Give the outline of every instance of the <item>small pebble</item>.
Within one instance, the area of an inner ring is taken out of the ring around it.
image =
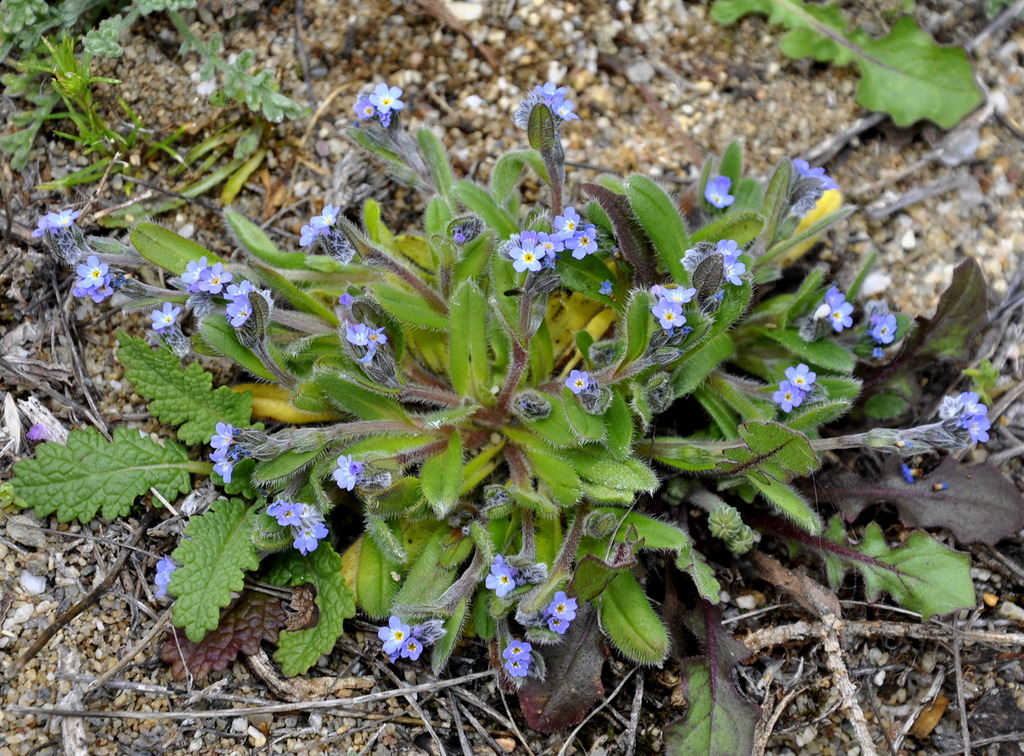
[[[42,593],[47,589],[46,580],[44,577],[33,575],[29,570],[25,570],[21,573],[19,581],[22,588],[30,595],[38,595]]]

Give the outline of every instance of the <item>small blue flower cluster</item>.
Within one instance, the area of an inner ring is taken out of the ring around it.
[[[825,314],[836,333],[841,333],[844,329],[852,327],[853,323],[852,315],[853,305],[847,301],[845,295],[837,287],[832,286],[826,294],[825,303],[828,309]],[[824,311],[824,306],[820,309]]]
[[[812,392],[816,378],[816,373],[810,370],[808,365],[801,363],[795,367],[790,367],[785,370],[786,379],[781,382],[779,388],[773,395],[773,401],[779,404],[784,412],[788,413],[795,407],[800,406],[805,398]]]
[[[159,597],[166,595],[166,590],[172,575],[177,566],[170,556],[165,556],[157,563],[156,570],[156,575],[154,581],[157,589],[155,595]]]
[[[326,204],[320,214],[311,218],[310,223],[302,227],[299,242],[300,247],[308,247],[318,242],[326,253],[343,264],[349,264],[355,255],[355,250],[337,223],[340,211],[338,206]]]
[[[690,302],[696,293],[696,288],[685,288],[676,286],[666,287],[656,285],[651,288],[651,293],[659,299],[651,309],[652,314],[659,320],[659,324],[667,331],[671,331],[675,328],[681,328],[686,325],[687,319],[683,313],[682,306]]]
[[[207,264],[207,259],[204,255],[198,261],[193,260],[188,263],[185,271],[181,276],[181,281],[186,285],[186,291],[193,293],[204,292],[213,295],[220,294],[233,279],[233,274],[224,270],[223,264],[219,262],[211,266]]]
[[[402,622],[399,617],[391,615],[387,626],[379,627],[378,636],[383,643],[383,651],[389,656],[389,660],[393,663],[399,658],[418,659],[425,646],[432,644],[445,635],[443,624],[440,620],[429,620],[420,625],[411,626]]]
[[[512,261],[514,269],[519,272],[527,271],[538,272],[544,267],[553,268],[558,260],[560,251],[570,250],[574,259],[580,260],[597,251],[597,228],[592,224],[583,225],[577,211],[572,206],[565,208],[563,214],[556,217],[553,224],[554,229],[551,233],[533,230],[524,231],[511,237],[505,245],[504,252]]]
[[[819,180],[821,184],[821,189],[825,191],[832,190],[836,190],[840,187],[833,179],[827,176],[823,167],[810,167],[808,161],[801,159],[794,159],[792,162],[794,167],[802,178],[811,178]]]
[[[731,284],[737,286],[743,285],[740,276],[746,273],[746,267],[744,263],[738,260],[741,253],[738,248],[738,244],[733,240],[722,240],[717,243],[716,253],[723,255],[723,273],[726,280]]]
[[[549,629],[562,636],[568,630],[570,622],[575,619],[578,603],[576,598],[568,597],[564,591],[558,591],[545,611],[544,616],[548,624]]]
[[[340,488],[351,492],[359,482],[364,469],[364,464],[362,461],[354,460],[352,456],[341,454],[336,461],[337,466],[333,473],[333,477]]]
[[[988,417],[988,407],[980,401],[979,395],[975,392],[963,392],[957,397],[946,397],[939,409],[940,418],[944,420],[955,419],[961,429],[966,430],[972,442],[986,442],[990,439],[987,431],[991,428],[991,423]]]
[[[566,99],[567,87],[559,87],[553,82],[548,82],[541,86],[536,86],[521,102],[513,116],[513,121],[519,128],[527,128],[529,121],[530,114],[536,105],[543,104],[550,110],[554,118],[556,130],[565,121],[579,120],[579,116],[574,112],[575,106],[573,101]]]
[[[519,678],[524,678],[529,674],[529,670],[532,662],[532,645],[525,641],[514,640],[503,650],[504,665],[505,669],[512,677]]]
[[[231,483],[233,470],[236,463],[247,456],[237,443],[235,436],[236,430],[231,423],[217,422],[216,427],[216,433],[211,439],[210,444],[214,450],[211,454],[211,459],[214,463],[213,470],[222,477],[225,483]]]
[[[362,120],[377,118],[382,126],[386,128],[390,126],[393,113],[398,112],[406,106],[399,98],[404,94],[401,88],[394,86],[389,87],[386,83],[379,83],[371,93],[360,97],[354,107],[357,117]]]
[[[891,344],[897,335],[897,320],[895,315],[890,312],[886,303],[879,301],[870,301],[865,308],[868,322],[867,335],[874,344],[872,355],[876,360],[883,357],[883,346]]]
[[[486,588],[494,591],[499,598],[503,598],[518,586],[516,580],[519,575],[519,570],[505,562],[501,554],[495,556],[490,569],[490,573],[485,581]]]
[[[569,388],[574,394],[578,395],[583,391],[588,389],[591,385],[590,377],[588,372],[574,369],[570,373],[565,382],[565,386]]]
[[[313,507],[299,502],[294,502],[278,499],[268,507],[266,511],[268,515],[275,518],[279,525],[283,527],[292,527],[294,536],[293,546],[304,556],[311,552],[316,550],[319,542],[329,534],[321,513]]]
[[[358,361],[363,364],[368,364],[372,359],[377,349],[387,343],[387,338],[382,327],[375,329],[363,323],[350,324],[346,328],[346,340],[353,345],[367,347],[367,352]]]
[[[708,181],[705,187],[704,196],[706,201],[714,207],[719,209],[723,209],[733,204],[736,197],[729,193],[731,186],[731,178],[724,176],[716,176]]]
[[[79,277],[72,292],[75,297],[91,297],[93,301],[97,303],[101,302],[113,294],[112,280],[107,264],[100,262],[96,255],[88,255],[86,262],[78,265],[76,271]]]
[[[74,211],[69,208],[55,213],[51,211],[37,221],[37,228],[30,234],[34,238],[38,238],[43,236],[48,233],[59,233],[66,229],[70,229],[73,225],[75,220],[81,215],[81,211]]]

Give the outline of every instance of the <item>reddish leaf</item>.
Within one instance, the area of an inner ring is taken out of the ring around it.
[[[222,612],[219,626],[206,634],[202,641],[195,643],[189,640],[181,629],[174,628],[174,636],[165,641],[160,652],[161,660],[172,665],[171,673],[175,680],[182,680],[189,672],[197,681],[205,678],[208,674],[225,668],[232,663],[239,653],[248,654],[255,653],[263,640],[277,642],[279,631],[287,622],[287,612],[280,599],[263,593],[249,591],[244,593]]]
[[[588,603],[582,605],[566,633],[557,645],[543,647],[543,657],[547,668],[544,681],[529,676],[518,691],[520,703],[529,725],[534,729],[547,733],[574,726],[582,722],[594,703],[604,695],[604,689],[601,679],[601,672],[608,653],[592,606]]]
[[[849,471],[819,478],[818,484],[841,511],[847,522],[854,520],[866,506],[887,501],[895,505],[904,524],[911,527],[923,528],[942,527],[951,531],[961,543],[982,543],[993,545],[1002,538],[1024,528],[1024,498],[1013,483],[996,468],[988,465],[966,466],[948,457],[933,471],[909,485],[900,472],[901,461],[894,457],[878,476],[864,477]]]

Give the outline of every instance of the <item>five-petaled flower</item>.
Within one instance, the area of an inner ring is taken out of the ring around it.
[[[77,283],[79,288],[88,289],[99,288],[109,282],[108,273],[109,269],[107,264],[100,262],[96,255],[88,255],[86,262],[78,265],[76,271],[80,279]]]
[[[513,261],[513,268],[519,272],[527,271],[536,272],[542,268],[542,260],[547,254],[545,249],[539,245],[535,236],[524,233],[520,237],[509,250],[509,255]]]
[[[574,259],[581,260],[590,254],[597,251],[596,228],[594,225],[589,225],[578,233],[565,241],[565,248],[572,250],[572,255]]]
[[[790,383],[805,394],[809,392],[814,384],[816,379],[816,373],[810,370],[808,365],[801,363],[794,367],[790,367],[785,370],[785,374]]]
[[[292,545],[304,556],[317,549],[319,541],[328,535],[328,531],[325,525],[321,522],[317,522],[299,531]]]
[[[794,167],[801,176],[807,178],[815,178],[821,181],[821,187],[824,191],[839,189],[838,185],[834,180],[827,176],[823,167],[810,167],[806,160],[798,159],[792,161]]]
[[[731,179],[725,176],[716,176],[706,184],[704,196],[708,203],[717,208],[721,209],[732,205],[736,198],[729,193],[731,185]]]
[[[399,99],[403,93],[402,89],[396,86],[389,87],[386,83],[380,83],[375,88],[372,94],[369,95],[368,99],[377,109],[379,113],[383,114],[393,110],[397,111],[404,108],[404,103]]]
[[[659,319],[660,324],[665,330],[670,331],[674,328],[682,326],[686,324],[686,318],[682,313],[682,308],[680,303],[664,299],[662,299],[652,307],[652,314]]]
[[[305,504],[298,502],[292,502],[282,499],[278,499],[266,509],[269,516],[275,517],[279,525],[284,526],[302,527]]]
[[[509,674],[514,677],[525,677],[529,674],[529,669],[532,659],[531,653],[532,649],[531,644],[525,641],[514,641],[503,650],[503,657],[505,660],[504,667]]]
[[[555,217],[553,226],[556,231],[571,235],[575,234],[581,219],[577,211],[571,205],[563,210],[563,214]]]
[[[216,434],[210,439],[210,445],[215,449],[225,448],[231,445],[234,439],[234,435],[235,429],[233,425],[229,423],[218,422],[215,427]]]
[[[868,334],[879,345],[892,343],[895,338],[897,327],[897,320],[895,315],[891,313],[878,316]]]
[[[575,369],[570,372],[570,376],[566,379],[565,384],[574,394],[578,394],[590,386],[590,382],[589,373]]]
[[[42,236],[48,231],[52,232],[71,227],[76,219],[81,215],[81,211],[73,210],[69,208],[56,212],[50,212],[38,220],[36,229],[32,232],[31,236],[37,238]]]
[[[193,293],[200,292],[199,282],[202,275],[207,269],[207,258],[203,255],[198,261],[193,260],[188,263],[185,272],[182,273],[181,280],[186,286],[186,290]]]
[[[575,618],[578,605],[577,599],[567,596],[564,591],[558,591],[544,613],[547,620],[549,629],[561,635],[568,631],[569,623]]]
[[[853,305],[846,301],[845,295],[836,287],[832,287],[826,294],[826,303],[829,309],[828,317],[835,332],[840,333],[845,329],[851,327],[853,323],[852,317]]]
[[[780,405],[782,410],[787,413],[802,403],[804,396],[803,392],[789,380],[781,381],[779,388],[773,395],[773,400]]]
[[[404,623],[396,616],[392,615],[389,619],[388,626],[380,627],[378,631],[378,637],[383,643],[383,651],[391,656],[393,661],[403,649],[405,643],[412,635],[410,626]]]
[[[515,577],[517,570],[509,565],[505,564],[504,559],[502,555],[496,555],[490,569],[490,573],[485,581],[485,586],[490,590],[494,590],[496,594],[499,598],[503,598],[516,587]]]
[[[181,311],[181,307],[175,307],[171,302],[165,302],[162,308],[153,310],[150,315],[153,322],[152,325],[153,330],[159,332],[174,325],[178,316]]]
[[[345,490],[352,491],[358,482],[360,474],[362,473],[364,466],[363,462],[358,460],[354,460],[352,456],[342,454],[337,459],[337,468],[333,471],[333,476],[339,487]]]
[[[222,263],[218,262],[202,271],[196,284],[199,290],[212,294],[220,294],[224,289],[232,280],[233,276],[230,272],[224,271]]]

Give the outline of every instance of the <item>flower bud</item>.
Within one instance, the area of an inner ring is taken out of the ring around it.
[[[529,389],[519,393],[513,398],[512,409],[520,418],[527,422],[547,418],[551,413],[551,399],[539,391]]]
[[[708,522],[711,535],[717,538],[728,541],[738,536],[742,531],[744,524],[738,510],[728,505],[724,505],[717,508],[710,513]]]
[[[738,534],[727,540],[727,546],[731,552],[737,555],[744,554],[752,548],[756,540],[756,533],[746,524],[742,525]]]

